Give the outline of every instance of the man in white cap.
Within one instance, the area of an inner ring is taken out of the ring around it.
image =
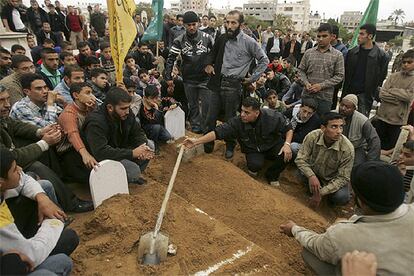
[[[358,97],[354,94],[348,94],[341,100],[339,108],[339,113],[345,117],[345,122],[343,133],[351,142],[354,146],[355,152],[354,166],[355,166],[367,161],[380,160],[381,144],[378,134],[368,118],[357,110],[358,106]]]

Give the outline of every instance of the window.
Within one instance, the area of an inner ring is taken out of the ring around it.
[[[293,7],[286,7],[285,6],[284,11],[293,11]]]

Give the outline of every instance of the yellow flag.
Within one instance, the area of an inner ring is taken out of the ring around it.
[[[107,0],[109,22],[110,38],[111,52],[116,70],[116,78],[117,82],[122,82],[122,78],[124,59],[137,34],[136,26],[133,17],[136,8],[134,0]]]

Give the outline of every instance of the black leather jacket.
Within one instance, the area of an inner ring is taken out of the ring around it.
[[[179,36],[173,41],[166,64],[166,73],[165,80],[171,80],[171,73],[178,54],[182,56],[181,70],[184,82],[200,83],[208,80],[209,76],[205,73],[204,69],[206,65],[206,59],[207,55],[212,49],[214,41],[212,37],[206,33],[198,30],[194,38],[191,38],[185,33]]]

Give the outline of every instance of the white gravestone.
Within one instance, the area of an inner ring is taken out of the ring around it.
[[[183,110],[179,107],[176,107],[175,109],[167,111],[165,115],[165,127],[175,140],[185,136],[185,114]]]
[[[129,194],[128,184],[127,179],[126,171],[124,167],[120,162],[109,160],[104,160],[99,163],[100,165],[96,170],[92,169],[89,180],[92,198],[95,210],[104,200],[118,194]]]

